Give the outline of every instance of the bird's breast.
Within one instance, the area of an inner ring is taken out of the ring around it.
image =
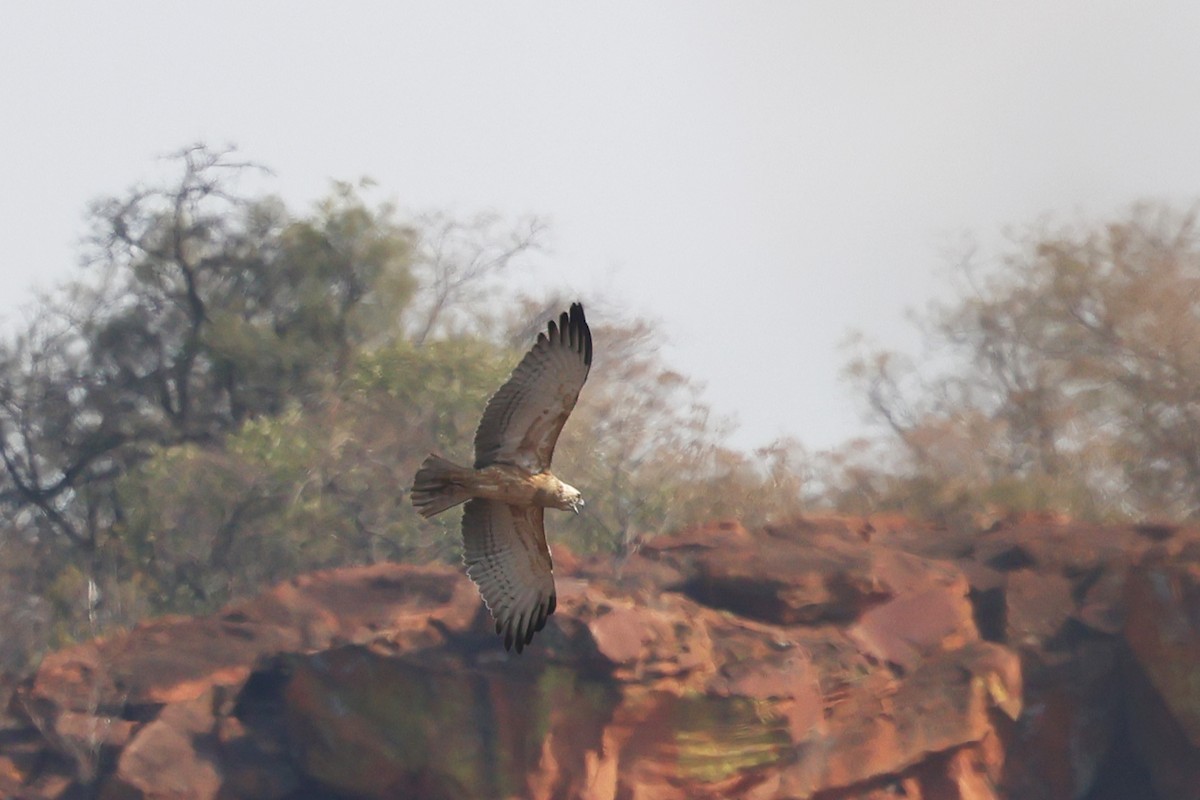
[[[557,507],[561,482],[549,472],[532,473],[522,468],[505,464],[494,464],[476,471],[470,489],[473,496],[505,502],[511,505],[523,506],[536,505],[546,507]]]

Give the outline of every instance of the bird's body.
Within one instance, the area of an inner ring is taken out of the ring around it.
[[[444,502],[461,494],[461,501],[471,498],[497,501],[516,506],[535,506],[565,510],[575,510],[575,499],[581,496],[577,490],[561,481],[549,471],[532,473],[522,467],[506,464],[494,464],[478,469],[462,467],[432,454],[421,467],[426,474],[414,484],[414,505],[419,486],[424,487],[422,497],[440,498]],[[418,511],[428,518],[445,509],[440,507],[428,514],[428,505],[418,507]],[[435,492],[430,492],[430,479],[439,483]]]
[[[489,401],[475,436],[475,466],[465,468],[437,455],[429,455],[417,473],[411,495],[414,507],[427,518],[466,501],[462,525],[467,573],[476,584],[496,623],[497,633],[504,632],[506,648],[515,645],[519,653],[557,606],[551,559],[543,524],[544,508],[578,511],[584,505],[581,493],[549,472],[553,449],[591,368],[592,339],[581,304],[576,303],[556,321],[552,320],[506,382]]]

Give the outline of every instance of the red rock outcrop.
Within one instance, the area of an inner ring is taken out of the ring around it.
[[[1126,638],[1131,654],[1130,719],[1136,751],[1147,764],[1162,797],[1200,799],[1200,540],[1175,541],[1153,549],[1129,576],[1126,595]]]
[[[499,649],[474,589],[458,569],[438,566],[379,565],[306,575],[204,618],[166,618],[52,654],[13,692],[0,737],[0,796],[135,798],[570,798],[640,800],[679,798],[1037,798],[1198,797],[1200,753],[1200,537],[1185,530],[1079,526],[1059,520],[1017,520],[978,534],[883,517],[810,519],[757,531],[726,522],[653,539],[618,566],[605,559],[560,558],[559,609],[522,657]]]

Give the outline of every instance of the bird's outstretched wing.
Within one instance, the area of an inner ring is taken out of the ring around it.
[[[550,321],[547,331],[539,334],[537,341],[516,368],[508,380],[489,400],[475,436],[475,465],[477,469],[496,463],[514,464],[535,473],[549,469],[556,442],[588,375],[592,359],[592,338],[581,304],[575,303],[555,321]]]
[[[543,527],[543,508],[535,506],[511,506],[501,502],[475,498],[466,504],[462,522],[464,557],[468,575],[476,584],[495,621],[496,633],[504,633],[506,650],[515,645],[518,654],[531,641],[534,633],[541,630],[556,607],[556,595],[552,572],[552,562]]]

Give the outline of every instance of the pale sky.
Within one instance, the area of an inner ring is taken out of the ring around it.
[[[33,292],[71,274],[87,202],[155,174],[155,158],[197,141],[237,145],[241,153],[276,170],[266,187],[300,210],[325,192],[331,179],[375,178],[383,193],[406,208],[544,215],[552,224],[552,254],[527,280],[622,304],[662,322],[670,363],[705,385],[705,399],[740,423],[732,442],[747,449],[790,434],[816,450],[863,432],[860,404],[838,377],[846,356],[837,346],[855,327],[884,343],[911,349],[917,341],[904,313],[936,296],[947,264],[946,248],[970,236],[994,244],[1003,229],[1043,219],[1100,219],[1141,199],[1190,204],[1200,198],[1200,4],[1192,2],[890,2],[386,3],[242,2],[93,4],[7,1],[0,15],[0,240],[1,314],[11,315]]]

